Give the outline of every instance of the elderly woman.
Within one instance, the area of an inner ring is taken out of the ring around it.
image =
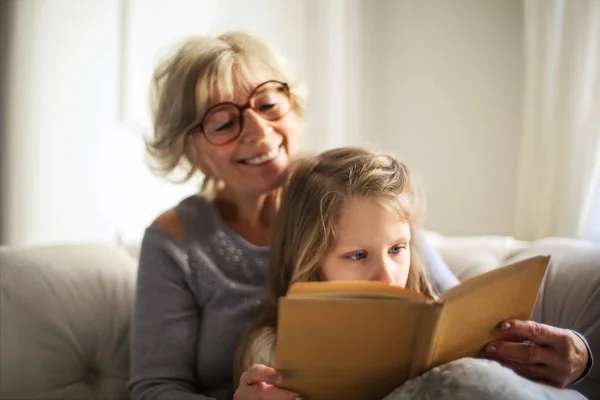
[[[177,168],[184,168],[188,179],[198,172],[204,177],[200,193],[187,198],[158,217],[145,232],[140,258],[138,282],[132,330],[131,378],[130,389],[133,399],[226,399],[232,396],[232,372],[233,356],[241,335],[254,321],[263,301],[272,218],[277,211],[278,189],[289,161],[298,152],[302,121],[306,108],[303,87],[289,72],[283,59],[260,41],[247,34],[229,33],[218,37],[199,37],[186,40],[156,69],[153,82],[153,110],[154,136],[148,148],[156,163],[157,171],[167,174]],[[547,381],[562,387],[581,377],[589,360],[585,342],[573,332],[525,321],[516,321],[509,326],[513,334],[531,339],[532,331],[539,346],[511,343],[495,343],[495,355],[523,376]],[[255,365],[243,374],[235,398],[240,400],[262,398],[296,398],[295,394],[276,387],[282,376],[270,368]],[[434,285],[442,292],[457,281],[423,238],[417,238]]]

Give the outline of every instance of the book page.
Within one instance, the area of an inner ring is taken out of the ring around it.
[[[514,318],[526,320],[530,318],[549,262],[550,256],[538,256],[503,267],[471,279],[448,291],[440,300],[445,303],[438,323],[430,368],[463,357],[474,357],[489,342],[507,337],[507,335],[499,330],[499,324],[504,320]]]
[[[275,358],[275,368],[284,374],[284,387],[294,391],[311,400],[343,399],[348,400],[379,400],[408,379],[412,360],[418,338],[428,334],[421,331],[421,322],[426,319],[431,306],[424,302],[407,299],[308,298],[281,298],[280,303],[278,333]]]

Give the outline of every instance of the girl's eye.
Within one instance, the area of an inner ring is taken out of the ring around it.
[[[367,254],[366,252],[362,251],[354,253],[348,255],[347,257],[351,260],[356,261],[362,260],[362,259],[366,258]]]
[[[392,247],[389,252],[391,254],[396,254],[400,253],[404,248],[404,250],[406,249],[406,245],[399,245]]]

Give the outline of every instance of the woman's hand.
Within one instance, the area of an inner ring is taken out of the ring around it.
[[[259,364],[255,364],[250,367],[241,375],[239,385],[234,394],[234,400],[301,400],[301,396],[297,394],[277,387],[276,385],[281,384],[283,377],[275,369]]]
[[[484,350],[487,357],[495,360],[512,369],[520,375],[530,379],[547,383],[560,388],[565,387],[580,377],[585,370],[588,360],[588,352],[584,342],[571,331],[530,321],[510,320],[502,323],[499,329],[510,334],[516,341],[499,341],[488,344]]]

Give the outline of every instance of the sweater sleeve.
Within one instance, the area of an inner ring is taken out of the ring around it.
[[[573,382],[572,381],[571,385],[575,385],[579,383],[585,379],[590,373],[594,365],[594,360],[590,345],[589,344],[586,338],[581,334],[575,331],[571,330],[571,331],[579,337],[584,343],[586,347],[588,354],[588,361],[585,369],[581,376]]]
[[[207,400],[210,398],[197,393],[201,390],[195,377],[200,308],[186,281],[187,265],[187,256],[182,244],[164,232],[150,229],[145,234],[141,249],[135,303],[132,322],[131,343],[131,377],[129,385],[132,400]]]

